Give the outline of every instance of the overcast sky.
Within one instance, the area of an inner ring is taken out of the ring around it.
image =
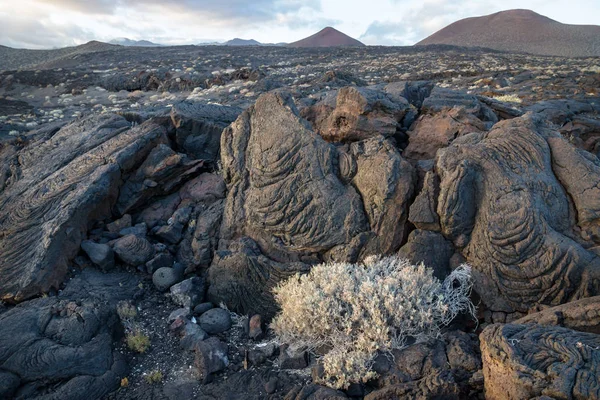
[[[527,8],[564,23],[577,24],[600,24],[600,0],[204,0],[0,0],[0,44],[20,48],[50,48],[81,44],[91,40],[108,41],[122,36],[137,40],[144,39],[163,44],[193,44],[206,41],[220,41],[238,37],[266,42],[291,42],[307,36],[326,26],[331,26],[368,44],[397,45],[411,45],[450,23],[462,18],[482,15],[513,8]]]

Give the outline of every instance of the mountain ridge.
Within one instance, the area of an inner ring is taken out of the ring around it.
[[[564,24],[530,10],[524,9],[513,9],[478,17],[471,17],[459,20],[445,27],[417,43],[416,46],[435,44],[442,44],[469,47],[479,47],[512,52],[520,52],[540,55],[574,57],[600,56],[600,25],[574,25]]]

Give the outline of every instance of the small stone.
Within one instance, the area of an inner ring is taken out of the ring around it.
[[[320,381],[324,378],[325,374],[324,366],[323,366],[322,362],[316,362],[311,369],[311,377],[314,383],[315,382]]]
[[[207,311],[214,308],[214,305],[211,303],[209,302],[205,302],[207,303],[201,303],[194,307],[193,313],[195,316],[199,316],[203,314]]]
[[[204,340],[208,338],[209,336],[201,327],[196,324],[191,322],[187,322],[182,332],[183,336],[180,341],[180,347],[185,350],[190,351],[195,349],[197,343]]]
[[[122,229],[127,228],[132,226],[132,219],[131,215],[127,214],[126,213],[123,217],[110,223],[106,225],[106,228],[109,232],[114,233],[119,233]]]
[[[122,237],[117,233],[115,233],[107,232],[106,231],[102,233],[101,237],[106,241],[110,241],[120,238],[118,237]]]
[[[173,266],[174,261],[174,257],[169,253],[160,253],[152,259],[146,263],[146,269],[149,274],[152,274],[159,269],[164,267],[169,268]]]
[[[274,342],[270,342],[263,345],[257,345],[257,349],[260,349],[267,357],[271,357],[275,355],[278,349],[278,347]]]
[[[273,394],[277,389],[278,380],[277,377],[273,377],[269,379],[269,380],[265,385],[265,391],[269,394]]]
[[[154,235],[167,242],[172,244],[176,244],[180,242],[183,236],[184,225],[177,222],[170,225],[164,225],[157,229]]]
[[[106,244],[99,244],[87,240],[82,242],[81,246],[92,262],[94,264],[100,268],[104,271],[112,270],[115,266],[114,253],[110,246]]]
[[[260,339],[263,335],[262,322],[261,316],[257,314],[251,317],[249,321],[249,325],[248,334],[250,338],[256,340]]]
[[[177,319],[177,318],[188,319],[190,315],[190,312],[188,308],[179,308],[170,313],[169,317],[168,318],[168,322],[171,323]]]
[[[144,238],[133,235],[128,235],[116,240],[113,244],[113,250],[121,260],[130,265],[135,266],[144,264],[152,258],[155,252],[154,248],[150,242]]]
[[[264,363],[267,359],[267,357],[261,350],[257,349],[253,349],[248,352],[248,360],[252,365],[257,366],[258,366]]]
[[[308,358],[306,352],[302,352],[293,354],[289,351],[289,347],[286,345],[282,345],[280,348],[279,363],[281,369],[302,369],[308,367]]]
[[[223,370],[229,365],[229,361],[227,357],[227,345],[223,343],[215,337],[210,338],[196,343],[195,349],[195,365],[197,369],[199,380],[203,383],[208,383],[211,378],[211,374]]]
[[[169,329],[172,332],[177,333],[181,332],[184,328],[186,324],[186,320],[184,318],[178,317],[170,324]]]
[[[147,234],[147,228],[146,224],[144,222],[137,224],[134,226],[125,228],[119,231],[120,236],[125,236],[131,234],[142,237],[145,237]]]
[[[205,287],[203,279],[196,277],[192,277],[172,286],[170,289],[170,296],[173,301],[180,306],[192,309],[204,299],[205,291]]]
[[[346,395],[350,397],[357,397],[361,398],[364,397],[364,386],[359,383],[351,383],[346,391]]]
[[[219,308],[214,308],[207,311],[199,317],[199,324],[207,333],[212,334],[217,334],[226,331],[231,328],[232,323],[230,313],[226,310]]]
[[[163,267],[155,271],[152,278],[154,284],[159,291],[165,291],[175,284],[181,281],[183,275],[174,268]]]

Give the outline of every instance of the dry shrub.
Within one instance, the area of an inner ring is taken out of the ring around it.
[[[514,94],[508,94],[506,95],[494,96],[494,99],[503,102],[519,104],[522,103],[522,99],[516,95]]]
[[[397,257],[379,258],[373,257],[362,264],[332,263],[315,266],[309,274],[295,276],[279,285],[273,292],[281,310],[271,325],[280,341],[288,344],[295,350],[330,349],[322,358],[324,373],[322,383],[335,388],[346,388],[353,382],[365,382],[377,376],[371,368],[373,361],[378,352],[387,352],[405,347],[408,337],[419,341],[438,336],[441,327],[450,323],[459,312],[475,313],[475,309],[469,298],[472,286],[469,266],[463,265],[458,268],[443,282],[434,277],[431,270],[421,264],[417,266]]]

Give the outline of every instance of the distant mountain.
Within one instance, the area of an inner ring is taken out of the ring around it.
[[[262,46],[262,43],[259,42],[253,39],[246,40],[246,39],[235,38],[233,39],[228,41],[224,43],[223,44],[223,45],[230,46]]]
[[[128,38],[118,38],[111,40],[109,43],[111,44],[125,46],[148,47],[154,47],[163,46],[146,40],[132,40]]]
[[[36,66],[41,68],[52,62],[56,62],[62,59],[84,54],[107,51],[120,50],[119,46],[97,41],[90,41],[90,42],[77,46],[48,50],[16,49],[4,46],[0,46],[0,70],[6,70],[24,68],[32,68]]]
[[[366,46],[358,40],[352,38],[345,34],[331,27],[327,27],[317,33],[304,39],[288,44],[291,47],[317,47],[360,46]]]
[[[444,28],[416,44],[419,45],[442,44],[471,47],[482,47],[513,52],[524,52],[541,55],[547,55],[571,57],[586,56],[600,56],[600,25],[573,25],[563,24],[529,10],[518,9],[499,12],[487,16],[468,18],[458,21]]]

